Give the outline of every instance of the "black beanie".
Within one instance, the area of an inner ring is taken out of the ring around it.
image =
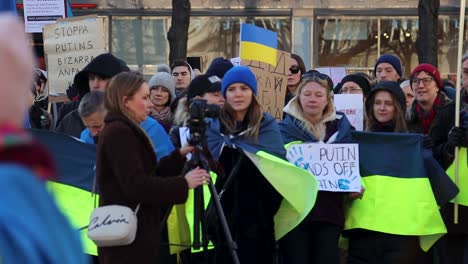
[[[74,80],[74,85],[77,89],[81,98],[85,94],[90,91],[88,79],[88,74],[92,73],[104,78],[111,78],[121,72],[129,72],[130,70],[124,61],[121,60],[109,53],[105,53],[97,56],[83,68],[80,72],[75,75]]]
[[[390,93],[397,99],[397,103],[399,103],[401,108],[405,113],[406,111],[406,98],[402,90],[397,82],[389,81],[381,81],[376,84],[369,94],[365,102],[366,112],[369,112],[373,102],[373,98],[378,91],[386,91]]]
[[[206,75],[211,76],[215,75],[220,78],[223,78],[226,72],[230,70],[230,69],[235,66],[229,60],[225,59],[222,57],[218,57],[213,60],[206,72]]]
[[[341,82],[341,87],[344,83],[349,82],[353,82],[357,84],[363,91],[364,97],[367,97],[371,90],[369,80],[366,78],[360,75],[355,74],[351,74],[344,77]]]
[[[202,96],[206,93],[221,91],[221,81],[216,75],[210,76],[204,74],[196,77],[192,80],[187,89],[187,97],[189,101],[193,98],[197,96]]]

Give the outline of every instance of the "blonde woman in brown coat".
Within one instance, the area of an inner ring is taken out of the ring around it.
[[[186,160],[185,155],[194,148],[188,147],[177,149],[168,156],[157,162],[151,141],[138,124],[147,118],[152,106],[149,96],[149,87],[140,74],[126,72],[117,75],[110,82],[106,90],[105,105],[108,111],[105,121],[106,125],[102,132],[98,143],[97,164],[97,180],[100,197],[100,205],[122,205],[135,209],[139,203],[140,208],[137,214],[138,223],[136,238],[130,245],[113,247],[99,247],[98,252],[100,264],[113,263],[157,263],[160,240],[161,207],[185,202],[190,188],[194,188],[201,185],[209,180],[209,176],[205,170],[197,168],[190,171],[182,177],[181,174]]]

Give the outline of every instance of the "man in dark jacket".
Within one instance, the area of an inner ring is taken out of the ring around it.
[[[107,85],[111,78],[121,72],[130,71],[125,62],[108,53],[99,55],[95,58],[75,76],[73,84],[78,93],[78,100],[70,102],[62,106],[58,113],[57,124],[57,131],[79,138],[82,131],[86,128],[78,114],[77,111],[81,98],[90,91],[100,91],[104,92]]]

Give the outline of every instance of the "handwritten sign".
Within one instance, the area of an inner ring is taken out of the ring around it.
[[[262,106],[264,111],[270,114],[278,120],[282,119],[284,103],[287,86],[287,80],[290,63],[290,54],[283,51],[278,51],[277,58],[277,65],[273,66],[269,64],[257,61],[247,60],[242,60],[241,65],[249,66],[256,76],[258,85],[258,94],[257,98]]]
[[[64,93],[68,86],[73,83],[74,76],[93,59],[98,55],[106,52],[107,48],[106,41],[107,37],[104,23],[104,19],[96,16],[83,16],[60,20],[56,23],[44,27],[44,50],[46,55],[49,86],[49,92],[52,94]]]
[[[358,144],[334,144],[312,143],[298,144],[290,146],[287,150],[287,159],[297,166],[307,170],[317,178],[319,185],[319,190],[335,192],[359,192],[361,188],[359,165],[359,151]]]
[[[60,18],[65,18],[65,4],[64,0],[23,0],[24,13],[25,27],[25,32],[32,33],[43,33],[43,27],[49,24],[54,23]]]
[[[341,82],[342,79],[347,75],[346,68],[344,67],[322,67],[320,68],[315,68],[315,70],[327,75],[332,79],[334,86]]]
[[[334,102],[336,110],[344,113],[350,122],[355,128],[355,129],[359,131],[363,131],[364,118],[363,99],[363,94],[335,94],[334,97]]]

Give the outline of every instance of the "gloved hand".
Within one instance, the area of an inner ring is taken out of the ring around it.
[[[434,147],[434,143],[431,136],[425,135],[423,139],[423,147],[425,148],[432,149]]]
[[[463,147],[467,146],[466,145],[466,132],[464,128],[460,127],[456,127],[454,126],[450,131],[448,135],[447,148],[450,154],[454,155],[454,150],[456,146]]]

